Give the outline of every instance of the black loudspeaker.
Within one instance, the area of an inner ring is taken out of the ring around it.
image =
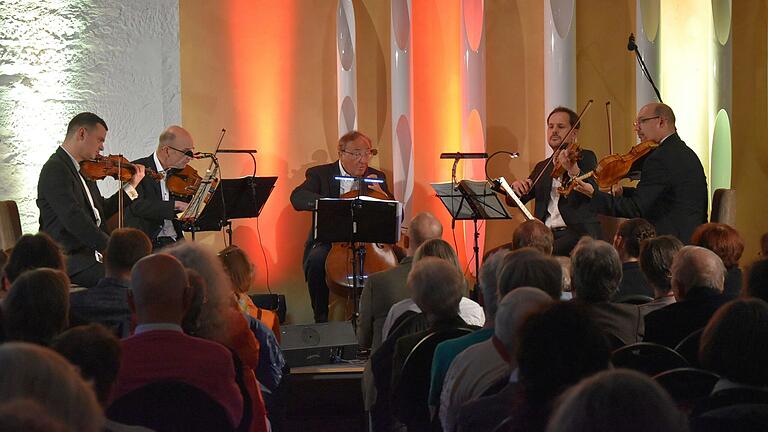
[[[333,322],[314,324],[281,326],[281,346],[287,364],[291,367],[296,367],[337,363],[342,360],[352,360],[356,358],[358,343],[352,324],[346,322]]]
[[[255,305],[260,308],[267,309],[276,312],[281,324],[285,322],[287,307],[285,297],[283,294],[253,294],[249,296]]]

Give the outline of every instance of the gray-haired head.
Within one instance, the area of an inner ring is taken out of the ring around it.
[[[521,324],[528,315],[542,306],[551,303],[553,300],[550,295],[538,288],[528,287],[518,287],[504,296],[500,301],[495,318],[495,325],[494,334],[502,343],[513,358],[516,344],[516,335]]]
[[[505,249],[499,249],[484,260],[479,272],[479,285],[483,296],[484,310],[487,322],[493,323],[493,318],[496,313],[499,299],[497,290],[498,284],[498,278],[504,259],[510,252]]]
[[[672,274],[672,288],[677,299],[684,299],[692,290],[707,289],[722,293],[726,271],[725,267],[720,257],[710,250],[697,246],[685,246],[674,257],[671,270]]]
[[[573,290],[578,298],[587,302],[600,302],[609,301],[618,288],[622,277],[622,266],[618,253],[612,245],[604,241],[583,237],[574,249],[571,258],[571,282]]]
[[[414,264],[407,280],[407,286],[412,298],[426,316],[432,322],[450,318],[458,314],[463,287],[463,277],[452,264],[448,261],[434,257],[425,257]]]

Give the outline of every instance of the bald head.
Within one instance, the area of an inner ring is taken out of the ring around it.
[[[188,276],[180,261],[174,257],[166,254],[155,254],[143,258],[136,263],[131,271],[130,294],[131,305],[136,313],[138,324],[157,322],[181,323],[183,317],[189,304],[190,293]]]
[[[169,127],[162,132],[160,136],[157,151],[157,155],[164,169],[173,168],[183,168],[192,158],[184,153],[194,152],[194,143],[191,134],[185,129],[179,126],[174,125]]]
[[[409,245],[409,255],[412,255],[420,245],[429,240],[439,238],[442,236],[443,228],[441,223],[434,215],[429,212],[422,212],[414,216],[410,223],[409,230],[410,241]]]
[[[698,289],[708,289],[722,293],[723,289],[726,270],[721,258],[710,250],[696,246],[685,246],[674,257],[671,269],[672,277],[672,288],[677,299],[684,299],[691,290]]]

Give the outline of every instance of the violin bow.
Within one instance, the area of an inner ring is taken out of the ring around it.
[[[571,127],[563,138],[560,145],[557,150],[552,153],[552,154],[547,160],[546,164],[542,168],[535,179],[531,185],[531,189],[533,189],[543,175],[546,170],[550,164],[552,164],[554,158],[557,152],[561,150],[567,146],[566,142],[577,126],[579,125],[582,118],[586,112],[590,107],[594,101],[590,99],[582,110],[578,116],[576,121]]]
[[[613,134],[611,108],[611,104],[608,100],[605,105],[606,105],[606,114],[607,118],[608,134],[609,154],[614,154],[613,141]],[[614,195],[613,187],[611,187],[610,193],[613,197]]]

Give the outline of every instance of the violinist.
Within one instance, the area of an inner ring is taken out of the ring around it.
[[[103,198],[95,182],[84,178],[80,173],[80,162],[95,159],[103,149],[108,128],[104,120],[95,114],[88,112],[77,114],[69,123],[63,143],[42,167],[38,183],[38,194],[36,203],[40,211],[40,230],[48,234],[61,245],[67,258],[67,271],[71,282],[86,287],[93,287],[104,274],[104,267],[101,261],[101,253],[105,250],[108,239],[104,223],[112,215],[118,212],[120,192],[129,198],[123,200],[126,204],[139,197],[135,188],[144,177],[144,167],[137,165],[135,173],[122,189],[107,199]]]
[[[340,137],[337,148],[339,159],[334,162],[309,168],[306,172],[305,181],[293,190],[290,199],[295,211],[311,211],[315,209],[315,201],[319,198],[336,198],[359,187],[364,188],[361,192],[364,196],[371,189],[390,196],[386,183],[385,173],[369,167],[370,159],[377,154],[377,150],[372,148],[371,139],[359,131],[352,131]],[[325,279],[325,262],[332,244],[315,242],[311,233],[305,245],[303,267],[313,308],[315,322],[326,322],[328,318],[328,289]],[[339,176],[375,178],[384,180],[384,183],[378,184],[334,179]]]
[[[550,163],[549,158],[537,163],[529,177],[525,179],[514,181],[511,186],[523,203],[535,198],[534,216],[552,230],[554,238],[554,246],[553,251],[554,255],[568,256],[581,236],[587,235],[597,239],[601,239],[601,229],[595,213],[591,209],[587,198],[578,194],[572,194],[567,197],[561,196],[557,190],[564,182],[596,167],[596,156],[591,150],[582,149],[579,157],[573,153],[579,130],[578,115],[571,109],[564,107],[557,107],[547,117],[547,143],[554,152]],[[557,178],[553,178],[552,173],[557,167],[564,173]],[[566,137],[568,132],[575,123],[575,129]],[[507,197],[507,204],[512,206],[512,201]],[[535,178],[539,178],[538,182],[534,185]]]
[[[167,177],[176,170],[182,169],[193,159],[194,145],[191,134],[183,128],[178,126],[170,126],[160,134],[157,149],[153,154],[139,159],[134,162],[155,170],[164,176],[163,180],[157,181],[147,177],[138,185],[137,189],[140,194],[141,198],[132,202],[126,213],[125,222],[126,226],[134,227],[142,230],[151,240],[155,250],[183,239],[181,224],[175,214],[186,209],[188,203],[178,200],[172,199],[167,186]]]
[[[634,123],[634,127],[640,142],[651,141],[660,144],[646,159],[643,165],[641,178],[636,188],[623,188],[620,196],[614,196],[596,189],[593,184],[578,181],[575,190],[591,198],[592,209],[601,214],[629,218],[642,217],[653,224],[658,235],[674,235],[684,243],[688,243],[694,230],[698,225],[707,222],[708,199],[706,177],[701,163],[696,153],[683,142],[677,133],[675,123],[675,115],[669,106],[659,103],[650,103],[641,108]]]

